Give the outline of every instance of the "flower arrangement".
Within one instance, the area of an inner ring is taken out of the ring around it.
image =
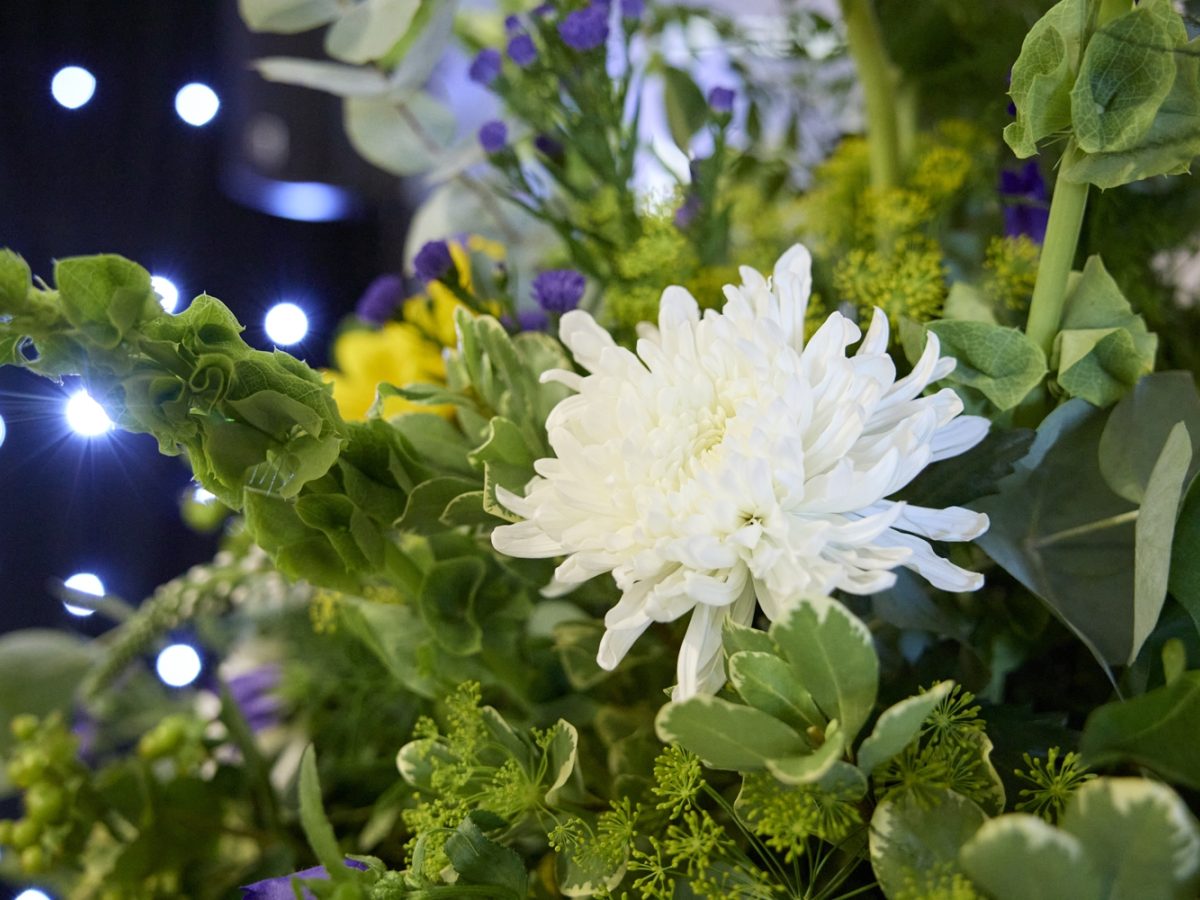
[[[571,0],[470,9],[453,1],[240,0],[250,29],[288,33],[323,28],[330,60],[262,59],[263,77],[341,96],[349,140],[374,165],[429,187],[408,240],[412,279],[381,275],[337,334],[330,371],[248,345],[232,312],[208,294],[169,315],[139,265],[114,255],[61,259],[45,282],[13,251],[0,252],[0,362],[48,378],[79,375],[117,424],[185,460],[212,501],[187,520],[223,533],[221,551],[136,606],[62,589],[117,621],[96,641],[34,631],[0,641],[7,785],[21,795],[21,817],[0,822],[3,875],[75,898],[551,898],[1190,898],[1200,886],[1200,700],[1200,402],[1194,297],[1170,276],[1193,252],[1200,190],[1187,172],[1200,147],[1200,46],[1170,0],[1019,0],[998,6],[863,0],[802,4]],[[192,627],[218,666],[197,686],[168,692],[146,672],[145,657],[179,626]],[[463,128],[430,77],[446,53],[465,53],[465,77],[492,105],[488,120]],[[13,691],[34,666],[38,690]]]

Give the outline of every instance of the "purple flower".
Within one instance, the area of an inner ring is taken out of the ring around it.
[[[717,86],[711,89],[708,95],[707,100],[710,107],[713,111],[719,114],[728,114],[732,112],[735,96],[735,91],[729,88]]]
[[[544,271],[534,278],[532,286],[533,298],[544,311],[562,314],[575,309],[582,297],[586,286],[586,278],[579,272],[572,269]]]
[[[490,86],[500,74],[502,66],[502,59],[498,50],[489,48],[480,51],[471,64],[468,71],[468,75],[471,80],[484,86]]]
[[[596,2],[589,6],[571,13],[559,24],[558,31],[565,44],[575,50],[582,52],[590,51],[601,46],[607,41],[609,32],[607,7]]]
[[[511,316],[505,315],[501,317],[501,321],[509,330],[528,331],[545,331],[549,325],[549,318],[543,309],[519,310],[515,322]]]
[[[447,243],[443,241],[431,241],[423,245],[414,258],[413,264],[416,274],[426,282],[438,280],[449,272],[453,265],[453,261]]]
[[[1002,201],[1006,235],[1011,237],[1026,235],[1039,245],[1044,242],[1049,215],[1046,186],[1036,161],[1030,161],[1017,171],[1001,171],[999,190]]]
[[[292,879],[301,879],[328,880],[329,875],[324,866],[317,866],[291,874],[267,879],[242,887],[243,895],[242,900],[295,900],[296,894],[292,886]],[[366,870],[369,866],[358,861],[347,859],[344,865],[359,870]],[[305,888],[301,895],[306,900],[312,900],[313,894]]]
[[[513,37],[509,42],[507,49],[508,54],[514,63],[521,67],[525,67],[533,63],[538,57],[537,51],[531,36],[525,33],[520,33]]]
[[[498,154],[506,148],[508,140],[508,128],[504,122],[497,120],[492,120],[485,123],[480,129],[478,135],[479,141],[486,153],[490,155]]]
[[[280,721],[281,699],[274,693],[281,681],[282,671],[278,664],[265,664],[228,679],[226,684],[230,695],[252,732],[260,732]]]
[[[358,318],[375,325],[381,325],[389,320],[404,298],[404,282],[399,276],[392,274],[385,274],[374,279],[359,299],[355,311]]]
[[[519,17],[516,15],[508,15],[505,19],[505,29],[507,34],[511,35],[520,32],[523,27]]]
[[[687,230],[692,224],[701,211],[701,205],[700,198],[693,193],[688,195],[683,204],[676,210],[673,220],[676,227],[681,230]]]
[[[561,163],[565,156],[565,149],[561,142],[550,136],[544,134],[540,134],[534,137],[534,146],[537,151],[555,163]]]
[[[644,12],[644,0],[621,0],[621,13],[624,18],[629,19],[640,19]]]

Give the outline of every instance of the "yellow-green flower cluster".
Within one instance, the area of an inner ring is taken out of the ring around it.
[[[789,786],[781,783],[771,775],[764,773],[750,773],[745,776],[736,809],[756,835],[762,838],[768,846],[784,855],[785,862],[792,862],[804,853],[806,840],[814,836],[832,844],[840,843],[856,828],[863,824],[854,794],[823,790],[816,785]]]
[[[838,297],[855,305],[866,320],[875,306],[883,309],[895,331],[902,316],[921,323],[936,318],[940,313],[947,293],[946,280],[948,274],[939,245],[931,239],[920,235],[912,235],[897,242],[890,251],[859,248],[850,251],[834,265],[833,286]]]
[[[986,275],[984,282],[985,293],[998,310],[1007,310],[1021,315],[1028,310],[1035,284],[1040,256],[1040,247],[1025,234],[1014,237],[993,237],[987,247],[984,263]]]

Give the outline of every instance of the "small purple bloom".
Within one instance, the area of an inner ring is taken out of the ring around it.
[[[356,306],[356,315],[364,321],[377,325],[381,325],[389,320],[404,298],[404,282],[399,276],[392,274],[385,274],[374,279],[361,296]]]
[[[295,900],[296,894],[292,886],[292,879],[328,880],[329,875],[324,866],[316,866],[311,868],[291,874],[263,880],[240,888],[243,892],[243,900]],[[345,866],[362,871],[369,867],[365,864],[354,860],[346,859]],[[301,895],[307,900],[312,900],[313,894],[305,888]]]
[[[715,112],[719,114],[728,114],[732,112],[735,95],[735,91],[729,88],[717,86],[711,89],[707,98],[710,108]]]
[[[468,75],[471,80],[484,86],[490,86],[501,73],[502,59],[498,50],[490,48],[480,51],[471,64],[468,71]]]
[[[550,136],[543,134],[539,134],[534,139],[534,146],[537,151],[555,163],[560,163],[565,157],[565,149],[562,143]]]
[[[516,64],[521,67],[525,67],[533,63],[537,58],[538,54],[532,38],[529,34],[521,33],[513,37],[508,44],[507,51],[510,58]]]
[[[621,0],[621,13],[624,19],[640,19],[644,12],[644,0]]]
[[[1011,237],[1026,235],[1039,245],[1044,242],[1049,215],[1046,186],[1036,161],[1030,161],[1017,171],[1001,171],[999,190],[1002,201],[1006,235]]]
[[[533,279],[532,290],[534,299],[543,310],[560,314],[574,310],[582,298],[586,285],[586,279],[581,273],[572,269],[544,271]]]
[[[414,258],[413,264],[416,274],[426,282],[435,281],[446,275],[453,266],[453,262],[448,245],[445,241],[431,241],[423,245]]]
[[[700,198],[694,193],[688,195],[684,202],[676,211],[673,218],[674,223],[677,228],[681,230],[687,230],[692,224],[701,211],[701,205]]]
[[[537,18],[544,18],[552,15],[555,11],[555,7],[553,3],[548,2],[539,5],[533,9],[530,15]]]
[[[493,120],[485,123],[479,131],[478,135],[480,143],[485,151],[490,155],[498,154],[506,148],[508,140],[508,127],[503,121]]]
[[[229,693],[252,732],[259,732],[280,722],[281,699],[274,693],[282,680],[282,670],[278,664],[265,664],[228,679],[226,683]]]
[[[558,25],[559,34],[566,45],[577,51],[584,52],[598,48],[606,42],[609,34],[608,9],[599,3],[594,3],[582,9],[571,13]]]
[[[505,19],[505,29],[507,34],[512,35],[523,30],[523,27],[519,17],[516,15],[508,15]]]

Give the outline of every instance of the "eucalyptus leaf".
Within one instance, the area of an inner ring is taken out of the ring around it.
[[[876,808],[871,820],[869,842],[871,863],[884,895],[890,899],[902,896],[929,896],[927,891],[951,874],[963,874],[958,862],[960,849],[974,836],[987,819],[983,810],[970,800],[948,789],[930,789],[928,799],[921,801],[909,794],[885,800]]]
[[[676,742],[699,757],[711,768],[750,771],[764,768],[768,760],[784,758],[804,753],[808,750],[808,742],[790,727],[762,711],[711,696],[700,695],[681,702],[669,703],[660,710],[655,722],[657,734],[664,743]]]
[[[389,80],[381,73],[375,69],[325,61],[285,57],[268,57],[255,61],[255,67],[264,78],[269,81],[319,90],[341,97],[378,97],[389,93],[391,86]]]
[[[392,174],[403,176],[418,175],[432,168],[448,148],[455,132],[455,117],[447,107],[427,93],[418,91],[401,101],[386,98],[364,97],[346,97],[343,107],[344,125],[352,145],[367,161]]]
[[[1193,478],[1186,494],[1176,527],[1171,554],[1169,582],[1169,591],[1187,611],[1196,627],[1200,631],[1200,475]]]
[[[305,31],[334,21],[340,13],[341,4],[336,0],[239,0],[239,14],[250,30],[290,34]]]
[[[939,683],[923,693],[905,699],[885,710],[875,724],[871,734],[864,740],[858,751],[857,763],[867,776],[879,765],[901,752],[920,732],[922,725],[933,709],[949,695],[954,683],[947,680]]]
[[[371,62],[384,57],[403,38],[420,6],[422,0],[359,0],[344,11],[326,34],[325,49],[329,55],[344,62],[360,64]]]

